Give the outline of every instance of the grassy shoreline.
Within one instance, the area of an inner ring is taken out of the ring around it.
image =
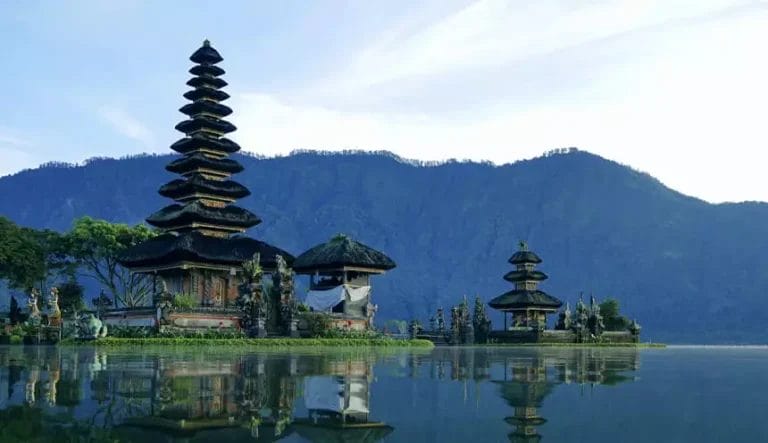
[[[102,347],[139,346],[229,346],[267,348],[334,347],[389,347],[412,348],[435,348],[434,344],[430,340],[418,339],[400,340],[388,338],[213,338],[191,337],[159,337],[129,338],[107,337],[102,339],[92,340],[66,339],[59,344],[63,346],[98,346]],[[667,344],[659,343],[518,343],[514,344],[494,343],[462,346],[462,347],[505,348],[543,348],[666,348]],[[455,346],[440,346],[448,349]]]
[[[552,347],[575,348],[666,348],[668,344],[662,343],[507,343],[495,343],[491,344],[474,345],[476,346],[491,347]]]
[[[406,347],[429,348],[434,347],[433,343],[427,340],[399,340],[387,338],[256,338],[219,338],[169,337],[127,338],[105,337],[97,340],[89,340],[65,339],[59,344],[65,346],[101,346],[106,347],[129,346],[204,346],[208,345],[225,346],[254,347],[272,348],[281,347]]]

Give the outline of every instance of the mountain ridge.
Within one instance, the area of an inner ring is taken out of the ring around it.
[[[398,268],[372,282],[381,318],[426,318],[438,307],[457,303],[464,294],[472,297],[478,292],[486,302],[509,287],[502,279],[518,240],[525,239],[544,260],[541,268],[551,276],[542,289],[574,305],[580,291],[619,298],[624,312],[642,323],[645,338],[683,342],[766,342],[766,328],[759,322],[768,305],[764,295],[768,280],[760,270],[768,266],[768,203],[752,202],[714,204],[674,191],[648,174],[578,149],[502,165],[487,163],[450,161],[426,165],[384,152],[321,153],[303,150],[281,157],[238,156],[246,170],[234,177],[253,192],[239,203],[265,220],[248,233],[297,254],[342,232],[385,252],[398,263]],[[49,165],[0,178],[0,213],[18,223],[37,228],[67,229],[74,218],[84,215],[135,224],[169,202],[157,194],[157,188],[174,177],[162,169],[175,155],[149,155],[115,159],[94,158],[79,166]],[[723,262],[734,268],[723,270]]]

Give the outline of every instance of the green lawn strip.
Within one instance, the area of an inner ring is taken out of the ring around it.
[[[117,346],[152,346],[156,345],[171,346],[205,346],[209,345],[224,346],[271,347],[321,347],[325,346],[332,347],[433,347],[432,343],[427,340],[401,340],[382,338],[361,339],[357,338],[344,339],[340,338],[225,338],[167,337],[125,338],[107,337],[95,340],[88,340],[66,339],[61,342],[62,345]]]

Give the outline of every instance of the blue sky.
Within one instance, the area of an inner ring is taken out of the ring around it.
[[[266,155],[286,154],[294,149],[386,149],[408,158],[435,160],[448,158],[490,160],[499,164],[536,156],[550,149],[575,146],[648,172],[673,188],[710,201],[768,200],[766,168],[768,101],[768,2],[731,0],[599,1],[582,0],[294,1],[34,1],[0,0],[0,38],[4,44],[0,79],[5,86],[0,123],[0,176],[49,161],[79,162],[90,157],[165,151],[180,136],[172,128],[184,116],[176,111],[184,102],[190,55],[207,37],[223,55],[237,132],[232,135],[246,150]]]

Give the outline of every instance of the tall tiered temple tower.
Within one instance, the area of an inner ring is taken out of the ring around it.
[[[224,136],[236,130],[234,125],[223,119],[232,113],[232,109],[221,103],[230,96],[221,89],[228,84],[220,77],[226,72],[217,66],[223,59],[207,40],[189,59],[196,64],[188,71],[194,76],[186,84],[193,88],[183,96],[191,101],[179,110],[189,117],[174,127],[185,135],[170,148],[183,155],[166,166],[167,170],[182,176],[160,187],[159,193],[176,201],[148,217],[146,221],[161,230],[162,234],[130,249],[122,255],[120,262],[133,272],[146,273],[162,278],[169,293],[191,294],[203,306],[233,306],[237,295],[237,287],[240,282],[241,264],[256,253],[260,254],[260,262],[265,271],[273,270],[276,265],[275,256],[279,254],[290,263],[293,257],[285,251],[243,235],[247,229],[260,223],[261,219],[251,212],[234,204],[236,200],[251,194],[246,187],[230,179],[231,175],[243,171],[242,165],[228,156],[240,150],[237,143]],[[155,295],[161,289],[156,285]]]

